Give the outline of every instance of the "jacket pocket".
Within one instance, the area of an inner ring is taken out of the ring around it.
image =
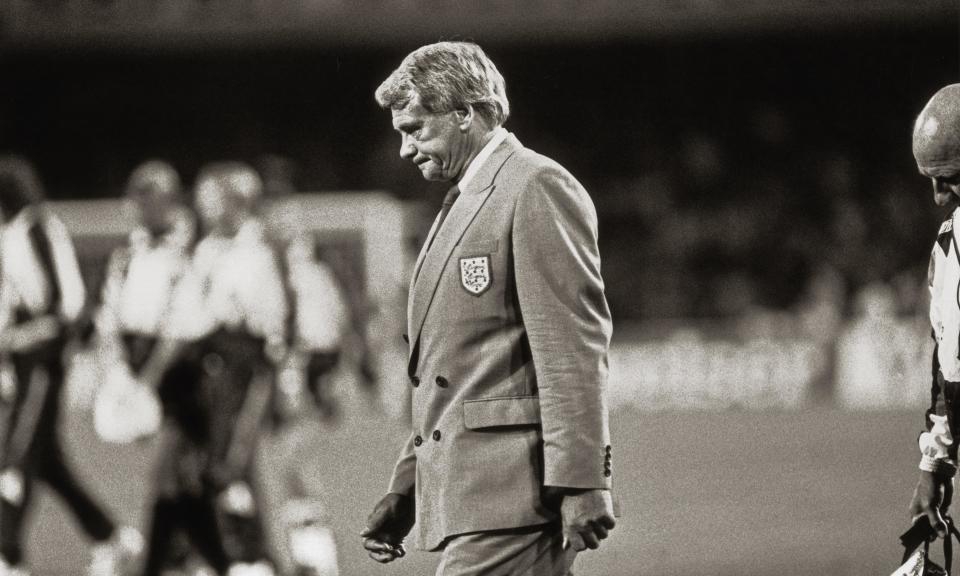
[[[476,429],[503,426],[534,425],[541,422],[538,396],[509,396],[463,401],[464,417],[464,422],[467,429]]]
[[[498,251],[498,239],[490,239],[488,240],[480,240],[466,241],[457,246],[457,253],[463,256],[478,255],[489,255]]]

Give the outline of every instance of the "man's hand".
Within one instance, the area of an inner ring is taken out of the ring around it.
[[[564,549],[571,547],[578,552],[586,548],[597,549],[601,542],[615,526],[614,514],[611,494],[609,490],[595,489],[593,490],[579,490],[568,492],[564,495],[561,504],[562,529],[564,541]]]
[[[947,513],[952,500],[953,490],[953,478],[948,478],[925,471],[921,471],[919,480],[915,489],[910,507],[910,512],[914,521],[920,517],[926,515],[930,524],[934,529],[939,537],[945,537],[947,533],[947,527],[942,515]]]
[[[405,550],[402,544],[404,537],[408,534],[414,523],[415,518],[413,501],[410,497],[394,493],[387,493],[377,504],[367,520],[367,526],[361,534],[364,547],[372,559],[382,563],[386,563],[405,555]]]

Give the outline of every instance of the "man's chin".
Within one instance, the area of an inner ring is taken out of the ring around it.
[[[445,181],[450,180],[444,174],[432,171],[422,171],[422,175],[425,180],[437,182],[441,181]]]

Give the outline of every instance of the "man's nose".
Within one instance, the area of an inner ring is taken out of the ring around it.
[[[402,141],[400,151],[400,157],[404,159],[410,159],[414,157],[416,153],[416,149],[412,142],[412,138],[407,135],[402,136]]]

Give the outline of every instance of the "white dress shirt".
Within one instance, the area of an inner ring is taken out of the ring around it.
[[[486,161],[493,152],[510,134],[503,126],[496,128],[492,137],[471,162],[465,171],[463,176],[457,184],[458,188],[462,191],[469,184]]]

